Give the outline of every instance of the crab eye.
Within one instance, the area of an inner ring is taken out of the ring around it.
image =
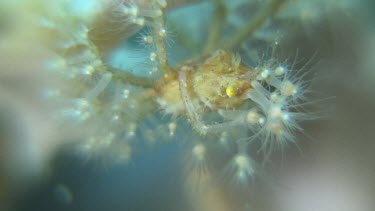
[[[228,97],[232,97],[236,95],[237,94],[236,89],[234,86],[228,86],[226,89],[226,94]]]

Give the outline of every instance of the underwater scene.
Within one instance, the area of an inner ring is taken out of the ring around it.
[[[375,2],[369,0],[51,0],[0,0],[0,211],[238,211],[373,211],[375,207],[375,88]]]

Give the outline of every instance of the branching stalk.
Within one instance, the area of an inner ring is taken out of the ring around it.
[[[213,0],[215,5],[214,15],[213,16],[213,20],[209,30],[209,34],[207,38],[207,43],[205,49],[204,48],[205,53],[208,53],[214,50],[217,46],[219,42],[221,33],[223,29],[224,24],[226,17],[226,10],[225,5],[223,0]]]
[[[167,74],[171,71],[169,65],[168,66],[168,61],[166,49],[166,40],[167,32],[165,26],[164,15],[161,16],[153,18],[152,31],[155,42],[156,53],[159,64],[159,66],[164,73]],[[153,3],[155,7],[158,7],[158,4],[155,0]],[[165,9],[161,8],[159,9],[162,9],[163,14]]]
[[[249,39],[256,30],[263,25],[268,18],[278,12],[278,11],[286,0],[271,0],[268,4],[264,6],[246,26],[233,37],[225,41],[222,47],[222,48],[227,49],[232,49],[242,43],[246,40]]]
[[[116,68],[110,67],[107,69],[113,74],[113,78],[123,81],[125,83],[130,84],[141,87],[146,88],[152,88],[154,85],[154,80],[147,78],[135,76],[134,75],[130,73]]]

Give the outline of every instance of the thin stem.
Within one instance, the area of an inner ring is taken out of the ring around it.
[[[204,48],[205,53],[209,53],[211,51],[215,49],[216,45],[218,45],[220,38],[221,33],[224,25],[224,22],[226,18],[226,10],[225,5],[223,0],[213,0],[215,5],[215,10],[213,16],[213,20],[211,26],[209,30],[209,36],[208,34],[205,50]]]
[[[155,45],[157,58],[158,60],[159,66],[165,74],[168,74],[171,70],[168,64],[168,59],[166,49],[166,40],[167,32],[165,26],[164,15],[161,15],[161,16],[153,18],[153,22],[152,26],[153,36],[155,40]],[[159,7],[157,2],[155,0],[153,3],[154,7],[158,7],[162,10],[163,14],[165,13],[165,9]]]
[[[134,75],[130,73],[116,68],[110,67],[108,67],[107,70],[113,74],[113,78],[118,79],[126,83],[145,88],[152,88],[154,85],[154,80],[147,78],[135,76]]]
[[[259,27],[263,25],[268,18],[278,12],[278,11],[286,0],[271,0],[268,4],[264,6],[246,26],[233,37],[222,43],[224,43],[222,47],[225,49],[231,49],[237,46],[252,36],[252,35]]]

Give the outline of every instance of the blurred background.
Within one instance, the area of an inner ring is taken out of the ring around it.
[[[44,104],[38,94],[41,87],[54,81],[41,73],[42,60],[47,56],[36,47],[43,42],[43,35],[29,22],[32,15],[45,1],[13,1],[3,0],[0,4],[0,210],[20,211],[69,210],[85,211],[118,210],[216,210],[339,211],[371,211],[375,209],[375,88],[375,5],[374,1],[334,0],[327,1],[303,0],[291,1],[238,50],[242,55],[265,51],[270,40],[278,40],[282,57],[295,57],[298,49],[298,57],[306,61],[313,59],[312,71],[316,76],[311,88],[321,95],[314,104],[324,113],[323,118],[302,124],[307,133],[299,136],[298,146],[290,146],[282,155],[274,155],[274,161],[266,169],[269,179],[255,178],[248,190],[234,190],[227,187],[223,181],[215,182],[215,197],[204,198],[211,194],[197,193],[186,187],[185,167],[183,163],[187,143],[180,141],[186,134],[182,133],[173,140],[139,150],[128,163],[113,165],[96,160],[82,158],[71,147],[64,131],[56,128],[51,108]],[[167,18],[173,32],[171,48],[172,63],[178,64],[185,59],[194,56],[194,49],[188,52],[181,41],[188,33],[198,49],[205,35],[213,15],[213,1],[174,1],[169,5]],[[108,44],[108,60],[113,66],[130,65],[137,66],[136,58],[141,58],[146,56],[131,49],[137,47],[136,30],[123,36],[129,40]],[[229,16],[227,32],[242,26],[259,7],[262,1],[235,0],[226,2]],[[77,6],[77,13],[82,13],[83,6]],[[89,0],[76,2],[89,5]]]

